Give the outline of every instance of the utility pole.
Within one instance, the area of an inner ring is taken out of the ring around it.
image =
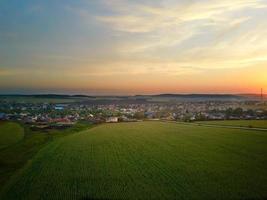
[[[261,87],[261,102],[263,102],[263,89]]]

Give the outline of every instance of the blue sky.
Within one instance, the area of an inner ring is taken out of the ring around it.
[[[257,92],[260,87],[267,87],[267,36],[267,0],[201,0],[197,1],[173,0],[158,1],[140,0],[133,1],[113,0],[92,0],[38,1],[1,0],[0,5],[0,93],[8,93],[21,92],[32,93],[52,92],[67,93],[114,94],[159,93],[167,92],[180,93],[188,93],[215,92],[222,93]]]

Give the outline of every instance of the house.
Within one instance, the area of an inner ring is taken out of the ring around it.
[[[93,114],[89,114],[88,117],[89,118],[93,118],[95,116]]]
[[[119,118],[117,117],[108,117],[106,120],[107,123],[117,123],[119,120]]]
[[[4,120],[6,116],[5,117],[5,113],[0,113],[0,120]]]
[[[58,105],[53,108],[56,110],[64,110],[64,108],[65,107],[61,106]]]
[[[56,105],[55,105],[54,109],[57,110],[64,110],[67,105],[65,104],[58,104]]]

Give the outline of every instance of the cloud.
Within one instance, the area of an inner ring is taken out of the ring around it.
[[[143,58],[147,56],[151,58],[161,58],[161,61],[167,60],[169,62],[176,63],[176,68],[182,65],[193,66],[204,69],[227,68],[235,68],[246,67],[261,62],[265,62],[265,56],[267,39],[265,38],[267,27],[266,18],[258,13],[266,13],[267,9],[267,2],[260,0],[215,0],[213,1],[199,1],[195,2],[181,1],[167,1],[166,3],[150,5],[133,3],[129,1],[104,1],[104,5],[108,6],[113,11],[113,15],[103,15],[94,17],[100,22],[105,24],[115,31],[122,33],[118,37],[122,39],[127,38],[117,48],[118,52],[127,57]]]
[[[0,69],[0,76],[6,76],[10,74],[10,72],[8,70],[4,69]]]
[[[139,33],[158,31],[159,29],[163,29],[181,25],[184,23],[188,23],[200,20],[225,21],[229,21],[229,19],[224,19],[227,14],[230,13],[235,12],[246,9],[255,9],[266,8],[267,4],[262,1],[256,0],[237,0],[233,1],[227,0],[218,0],[214,1],[200,1],[192,3],[180,3],[165,4],[161,6],[149,6],[141,4],[134,4],[127,1],[113,1],[106,3],[114,12],[114,15],[102,16],[96,16],[96,19],[107,24],[112,28],[119,31]]]

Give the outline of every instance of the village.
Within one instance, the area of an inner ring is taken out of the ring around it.
[[[80,121],[85,121],[96,124],[101,123],[133,122],[147,120],[164,120],[190,122],[194,121],[215,120],[222,120],[241,119],[245,120],[258,119],[267,119],[267,110],[259,106],[261,102],[254,102],[220,101],[187,102],[165,103],[136,103],[122,104],[118,103],[104,104],[99,104],[93,105],[85,103],[63,103],[59,104],[53,103],[26,103],[8,102],[2,101],[0,105],[0,120],[19,121],[26,124],[30,124],[32,128],[42,129],[51,128],[60,128],[69,127]]]

